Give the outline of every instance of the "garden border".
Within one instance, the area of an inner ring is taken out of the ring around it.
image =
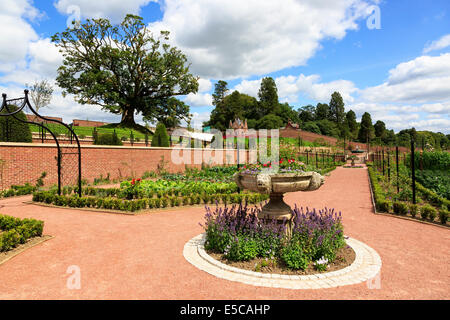
[[[449,230],[450,228],[450,227],[436,222],[432,222],[424,221],[418,218],[416,218],[401,216],[393,214],[381,212],[377,212],[376,207],[372,184],[369,172],[367,167],[367,172],[369,185],[371,196],[372,203],[374,214],[378,215],[383,216],[391,217],[405,220],[417,222],[424,224],[443,228]]]
[[[28,242],[22,244],[17,247],[5,252],[2,253],[6,255],[1,259],[0,260],[0,265],[1,265],[6,262],[20,254],[38,245],[54,238],[56,236],[48,235],[43,235],[39,237],[30,238]],[[40,240],[30,245],[29,242],[31,242],[35,240]]]
[[[363,243],[355,239],[349,238],[345,241],[355,251],[356,257],[354,262],[349,266],[340,270],[312,275],[292,275],[270,274],[240,269],[226,265],[214,259],[206,253],[204,248],[205,234],[203,233],[189,240],[185,245],[183,251],[183,255],[187,261],[199,269],[219,278],[251,285],[256,286],[291,289],[313,289],[330,288],[361,283],[375,278],[380,272],[382,263],[379,255],[375,250]]]

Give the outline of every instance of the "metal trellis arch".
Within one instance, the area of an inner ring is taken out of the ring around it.
[[[7,99],[7,94],[2,94],[2,102],[0,110],[0,116],[5,117],[11,116],[18,121],[25,123],[39,126],[42,131],[42,141],[46,140],[47,135],[46,132],[48,131],[56,144],[57,150],[57,155],[58,193],[61,196],[62,184],[70,185],[77,184],[77,193],[81,198],[81,151],[79,139],[71,127],[58,119],[41,116],[31,105],[28,97],[29,91],[24,89],[24,97],[12,99]],[[56,132],[55,127],[51,128],[48,124],[53,124],[62,126],[63,132],[66,128],[67,135],[71,138],[67,140],[61,136],[61,132]],[[31,121],[28,117],[26,121],[17,116],[18,113],[26,110],[31,112],[34,116]],[[7,107],[13,105],[18,108],[12,111]],[[74,174],[77,182],[73,183]],[[6,113],[1,112],[6,109]],[[78,170],[73,170],[75,166]],[[76,145],[71,144],[75,141]]]

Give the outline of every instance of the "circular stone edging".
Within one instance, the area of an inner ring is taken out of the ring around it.
[[[205,234],[203,233],[193,238],[186,243],[184,247],[183,254],[186,260],[196,267],[214,276],[228,280],[258,286],[292,289],[315,289],[336,287],[361,283],[374,278],[379,272],[381,268],[381,258],[375,250],[363,243],[355,239],[351,238],[346,239],[346,243],[354,250],[356,256],[354,261],[351,265],[339,270],[311,275],[293,275],[271,274],[251,271],[232,267],[218,261],[207,254],[204,248]]]

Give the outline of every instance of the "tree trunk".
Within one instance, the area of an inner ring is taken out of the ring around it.
[[[134,118],[134,113],[135,109],[133,108],[124,109],[124,110],[122,114],[121,124],[127,126],[133,126],[136,124]]]

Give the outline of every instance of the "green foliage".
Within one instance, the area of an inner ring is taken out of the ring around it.
[[[270,114],[266,115],[256,122],[256,127],[259,129],[278,129],[283,126],[283,121],[280,117],[273,114]]]
[[[169,147],[169,136],[166,129],[165,125],[162,123],[158,123],[151,144],[151,146],[156,147]]]
[[[23,185],[13,185],[8,189],[0,191],[0,198],[4,198],[16,196],[20,196],[24,195],[31,194],[36,190],[36,187],[31,185],[27,183]]]
[[[103,134],[99,134],[94,137],[94,145],[116,145],[120,146],[123,145],[122,141],[119,139],[116,133],[107,133]]]
[[[439,211],[439,216],[440,222],[443,224],[447,224],[445,223],[449,220],[450,214],[450,212],[447,210],[443,208],[442,207]]]
[[[302,127],[303,130],[311,132],[318,134],[321,134],[321,131],[318,125],[314,122],[306,122]]]
[[[412,217],[416,217],[417,213],[418,215],[419,209],[419,208],[417,204],[409,204],[408,209],[409,207],[409,213],[410,213]]]
[[[300,243],[291,241],[288,245],[284,247],[281,253],[281,257],[288,267],[295,270],[301,269],[304,270],[307,268],[311,261],[309,256],[305,253]]]
[[[32,137],[30,129],[27,123],[22,122],[19,120],[27,121],[26,117],[23,111],[21,111],[10,116],[0,116],[0,141],[15,142],[32,142]],[[7,114],[12,113],[18,110],[18,107],[13,105],[9,105],[1,111],[1,114]]]
[[[330,114],[330,119],[338,125],[340,125],[344,122],[345,112],[344,104],[343,99],[339,92],[334,92],[331,97],[330,104],[329,102]]]
[[[371,117],[369,113],[365,112],[362,116],[361,122],[360,129],[358,133],[358,141],[363,142],[363,143],[367,141],[367,138],[370,142],[374,136],[374,130]]]
[[[439,196],[444,198],[450,201],[450,170],[416,170],[416,180],[426,188],[435,192]]]
[[[261,81],[260,89],[258,93],[260,113],[261,118],[270,114],[278,114],[279,103],[278,99],[277,88],[274,79],[271,77],[264,77]]]
[[[393,211],[395,214],[402,215],[406,215],[408,212],[408,206],[407,204],[403,202],[395,201],[393,204]]]
[[[421,217],[425,220],[429,218],[431,219],[432,216],[434,216],[432,220],[433,220],[437,213],[435,208],[428,204],[426,204],[420,208]]]
[[[0,252],[10,250],[20,244],[24,243],[29,239],[33,237],[41,236],[43,231],[44,222],[39,220],[31,219],[21,219],[9,216],[4,215],[0,215]]]
[[[435,151],[431,152],[424,151],[423,153],[417,152],[414,153],[415,166],[416,170],[422,165],[423,169],[435,170],[439,170],[450,171],[450,152],[439,152]],[[411,160],[411,154],[407,154],[407,165],[410,166]]]
[[[179,126],[182,120],[187,121],[191,120],[190,107],[182,101],[177,99],[171,96],[170,98],[163,100],[155,106],[155,111],[153,114],[153,118],[144,117],[144,120],[153,121],[157,121],[164,124],[168,128],[173,128]]]
[[[255,258],[258,253],[258,244],[254,239],[248,238],[244,236],[235,236],[228,244],[224,251],[224,257],[232,261],[248,261]]]

